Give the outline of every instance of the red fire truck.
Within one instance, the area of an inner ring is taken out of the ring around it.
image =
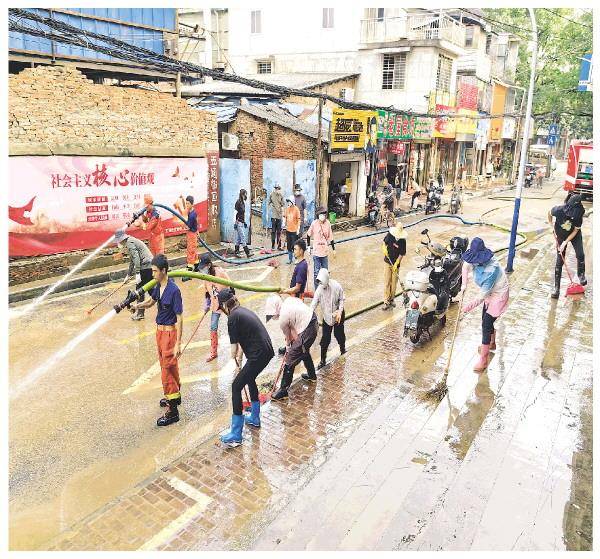
[[[570,145],[568,157],[566,177],[564,185],[564,190],[571,192],[575,192],[582,195],[586,198],[593,198],[593,141],[573,140]]]

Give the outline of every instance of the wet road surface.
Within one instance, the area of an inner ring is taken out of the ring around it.
[[[224,319],[220,326],[220,356],[213,364],[204,363],[208,348],[208,319],[202,325],[180,362],[183,387],[182,421],[164,430],[155,426],[161,389],[153,333],[154,310],[149,310],[145,322],[133,323],[126,312],[112,319],[76,349],[10,400],[10,533],[12,549],[45,549],[52,539],[144,480],[151,479],[183,455],[213,448],[216,433],[228,423],[230,412],[230,384],[233,370]],[[381,358],[394,368],[380,385],[364,389],[381,398],[397,389],[410,395],[399,402],[412,422],[432,416],[430,408],[420,403],[411,392],[415,386],[428,386],[441,368],[447,332],[435,332],[434,340],[416,348],[400,336],[403,311],[400,306],[391,313],[376,309],[347,322],[350,353],[330,366],[337,374],[332,391],[323,385],[320,404],[335,412],[334,393],[353,389],[344,382],[348,366],[363,376],[357,386],[368,376],[364,357],[372,346],[373,368]],[[89,318],[84,312],[115,286],[109,285],[93,291],[56,297],[43,304],[36,313],[11,323],[10,350],[10,387],[18,387],[43,362],[102,315],[104,310]],[[433,442],[443,433],[449,450],[442,469],[449,474],[465,461],[473,442],[491,417],[503,379],[479,378],[467,374],[461,390],[435,409]],[[346,291],[348,313],[381,299],[381,235],[339,245],[335,259],[330,260],[331,275],[341,281]],[[563,366],[564,358],[556,343],[557,323],[581,320],[581,314],[560,311],[538,331],[540,351],[547,347],[539,377],[545,381]],[[466,227],[453,220],[435,220],[425,223],[433,239],[445,241],[455,234],[483,236],[493,248],[505,246],[507,234],[485,227]],[[233,279],[288,286],[291,269],[282,257],[278,269],[259,263],[240,266],[231,272]],[[203,295],[197,282],[179,283],[183,293],[185,318],[183,341],[187,341],[200,316]],[[542,227],[550,201],[530,201],[524,228],[532,231]],[[474,218],[487,211],[508,204],[504,201],[482,199],[467,201],[464,216]],[[320,462],[317,439],[331,439],[326,425],[300,460],[315,470]],[[421,259],[412,252],[419,241],[420,224],[409,230],[409,253],[401,267],[401,276]],[[302,410],[300,405],[293,407],[298,434],[305,422],[319,423],[318,409]],[[231,542],[221,534],[209,547],[247,547],[251,542],[231,529]],[[477,338],[477,319],[463,339],[463,352],[456,350],[467,365]],[[378,406],[356,401],[356,417],[347,425],[348,435]],[[196,494],[186,487],[191,517],[201,515],[207,493]],[[262,316],[263,294],[244,293],[241,302]],[[492,222],[507,225],[511,214],[502,209],[485,216]],[[505,391],[539,379],[530,366],[523,379],[505,386]],[[429,466],[431,452],[421,450],[412,463],[421,468]],[[262,385],[274,377],[279,364],[274,361],[258,381]],[[564,387],[572,392],[574,415],[579,408],[579,393],[565,380]],[[267,325],[276,346],[283,340],[275,322]],[[259,482],[261,492],[272,496],[273,479]],[[168,532],[148,544],[158,548],[171,540]],[[279,481],[288,474],[306,482],[308,474],[279,471]],[[543,292],[537,295],[546,303],[550,279],[542,277]],[[125,548],[99,539],[97,549]],[[548,245],[548,240],[530,250],[531,259]],[[339,411],[330,421],[346,419],[342,398]],[[515,339],[504,352],[515,361]],[[570,451],[573,445],[567,430],[564,435],[565,451]],[[208,545],[199,536],[189,542],[190,547]],[[267,507],[273,515],[278,507],[267,499]],[[515,333],[519,332],[524,317],[515,320]],[[245,531],[243,519],[236,519],[240,534]],[[411,486],[399,478],[402,490],[408,492]],[[166,528],[158,521],[155,538]],[[279,413],[272,427],[287,419]],[[329,357],[335,357],[337,348],[333,341]],[[120,299],[116,295],[106,305],[105,310]],[[545,305],[534,306],[543,317]],[[386,430],[393,433],[393,418]],[[276,415],[278,406],[267,407]],[[240,452],[243,457],[257,449]],[[586,338],[591,345],[591,329]],[[527,537],[520,543],[527,548]]]

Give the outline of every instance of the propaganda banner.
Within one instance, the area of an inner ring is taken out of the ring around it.
[[[342,150],[351,151],[364,149],[371,151],[375,148],[377,139],[377,112],[373,111],[338,109],[332,110],[332,121],[330,129],[330,146],[331,150]]]
[[[193,195],[198,216],[199,231],[206,231],[208,224],[208,166],[206,158],[99,157],[81,156],[14,156],[9,158],[9,256],[24,256],[45,255],[98,247],[117,229],[124,226],[134,212],[142,208],[145,193],[152,195],[155,202],[172,207],[178,196]],[[184,224],[165,210],[159,209],[166,236],[181,234],[187,230]],[[139,239],[146,239],[149,233],[132,226],[128,232]]]

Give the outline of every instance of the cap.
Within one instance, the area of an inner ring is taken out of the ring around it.
[[[115,243],[119,243],[126,239],[128,235],[125,228],[121,228],[116,231],[114,235],[114,241]]]
[[[299,185],[301,184],[295,184],[294,186],[294,190],[302,190],[301,186]]]
[[[327,215],[327,209],[324,207],[322,206],[318,208],[316,214],[318,215],[316,216],[323,214]]]
[[[235,295],[234,291],[230,288],[226,288],[219,291],[217,297],[219,305],[221,305],[225,303],[234,297]]]

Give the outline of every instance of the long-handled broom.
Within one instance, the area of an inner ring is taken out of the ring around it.
[[[119,291],[125,284],[125,282],[122,282],[117,288],[112,291],[98,302],[98,303],[88,310],[86,310],[86,314],[89,315],[98,307],[113,295]]]
[[[448,393],[447,380],[455,341],[458,329],[464,296],[466,291],[466,288],[462,293],[459,304],[456,321],[450,347],[450,349],[442,379],[431,389],[424,393],[422,399],[438,403],[442,401]]]
[[[259,401],[261,405],[262,405],[269,401],[276,388],[282,373],[285,363],[285,357],[283,357],[281,365],[279,371],[272,385],[267,393],[259,393]],[[246,399],[243,403],[244,410],[251,408],[251,404],[249,395],[245,386],[244,387],[244,391]]]
[[[567,272],[570,282],[569,286],[568,286],[566,291],[565,296],[569,296],[582,294],[585,292],[585,288],[579,283],[574,283],[572,275],[568,267],[565,259],[565,255],[560,251],[560,245],[555,232],[554,235],[557,247],[557,250],[561,256],[562,262],[563,260],[563,265]]]

